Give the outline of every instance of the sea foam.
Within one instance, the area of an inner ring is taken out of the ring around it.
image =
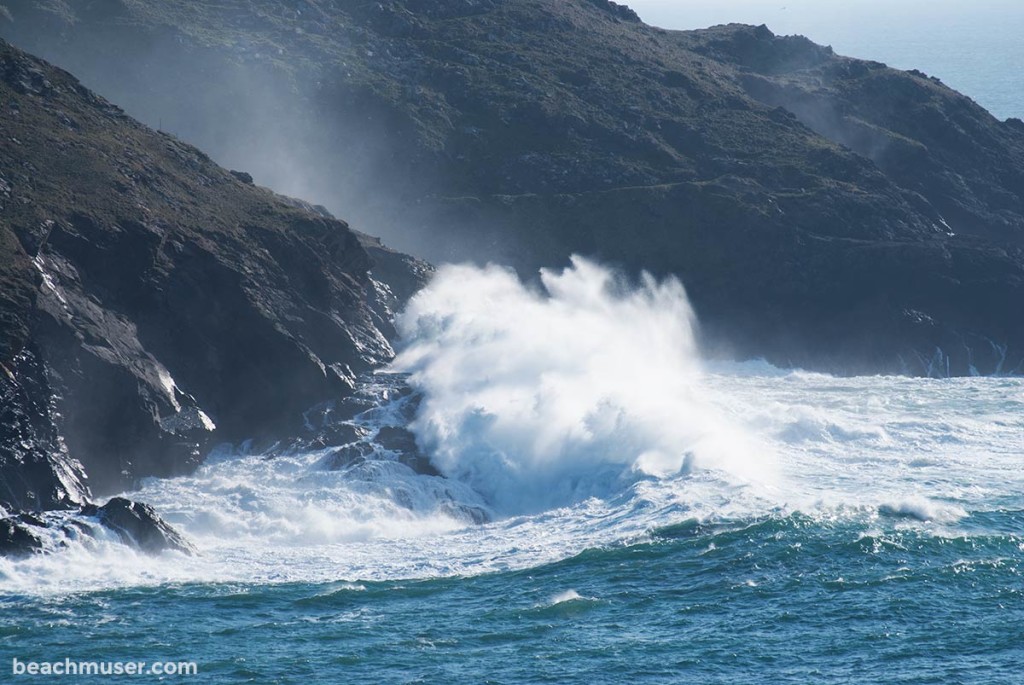
[[[473,486],[501,513],[535,512],[569,504],[591,496],[604,497],[646,477],[660,478],[697,469],[718,469],[742,479],[765,476],[772,454],[709,404],[695,337],[695,317],[682,284],[673,277],[660,282],[646,273],[633,285],[606,268],[576,256],[564,271],[541,270],[539,287],[524,285],[510,269],[499,267],[445,266],[430,285],[415,297],[397,323],[405,341],[393,369],[411,374],[410,383],[425,395],[413,426],[421,444],[444,474]]]
[[[935,380],[899,377],[842,378],[777,369],[760,362],[703,364],[696,346],[694,316],[679,282],[645,277],[631,284],[601,266],[578,259],[564,272],[545,271],[538,285],[525,285],[512,272],[500,268],[444,267],[399,322],[406,340],[395,367],[412,375],[379,374],[359,380],[372,408],[354,419],[369,436],[384,426],[403,425],[419,401],[414,427],[424,452],[449,478],[419,474],[384,452],[337,472],[325,465],[329,450],[267,457],[242,446],[216,453],[191,476],[147,481],[128,497],[149,503],[196,544],[198,556],[167,552],[153,558],[127,549],[112,535],[69,541],[60,553],[0,562],[0,595],[55,594],[125,585],[204,582],[253,583],[365,581],[487,574],[556,562],[596,548],[613,549],[659,539],[683,539],[793,514],[823,523],[856,522],[852,531],[925,530],[937,535],[985,534],[991,511],[1024,509],[1020,435],[1024,434],[1024,380],[975,378]],[[574,611],[586,604],[567,592],[544,603]],[[486,510],[488,523],[467,513]],[[701,546],[715,556],[715,540]],[[408,379],[420,394],[405,392]]]

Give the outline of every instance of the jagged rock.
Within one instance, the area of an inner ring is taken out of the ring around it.
[[[417,473],[423,475],[440,476],[440,472],[434,467],[429,458],[421,453],[416,443],[414,435],[407,428],[395,426],[382,426],[373,440],[386,450],[396,453],[399,461],[407,466]]]
[[[400,452],[413,453],[418,449],[415,441],[415,437],[407,428],[392,426],[385,426],[380,428],[375,438],[375,442],[379,444],[385,449],[396,452]]]
[[[0,123],[5,133],[0,139],[0,456],[0,507],[11,510],[70,509],[96,495],[125,491],[143,477],[184,475],[196,467],[213,441],[281,437],[296,429],[307,406],[350,394],[355,374],[390,360],[389,325],[366,297],[381,275],[369,276],[373,261],[346,223],[289,203],[216,165],[204,154],[170,136],[147,129],[83,87],[73,77],[0,41]]]
[[[367,434],[366,429],[349,423],[340,423],[321,428],[316,432],[316,436],[310,440],[303,441],[303,446],[309,449],[320,449],[335,446],[342,446],[362,440]]]
[[[5,557],[16,558],[42,552],[45,544],[32,528],[45,525],[42,521],[27,514],[21,514],[0,519],[0,556]]]
[[[90,503],[77,510],[33,514],[21,512],[0,519],[0,556],[16,558],[33,554],[58,552],[76,539],[95,536],[97,523],[116,533],[124,544],[150,554],[171,550],[194,554],[196,550],[187,539],[166,522],[148,505],[117,497],[100,506]]]
[[[157,515],[153,508],[148,505],[131,501],[120,497],[114,497],[102,506],[88,505],[82,508],[81,515],[97,517],[101,524],[117,533],[124,543],[136,547],[145,552],[153,554],[166,550],[174,550],[189,553],[195,553],[194,547],[184,537]]]
[[[38,356],[31,347],[27,347],[5,363],[0,362],[0,509],[12,510],[70,509],[86,501],[89,494],[81,464],[71,458],[60,436],[53,408],[53,394]]]
[[[345,445],[327,455],[321,462],[321,467],[327,470],[336,471],[345,470],[352,466],[365,462],[366,458],[372,455],[374,452],[373,446],[365,442],[359,442]]]
[[[411,453],[401,453],[398,458],[399,462],[407,466],[419,475],[434,476],[439,477],[443,475],[434,465],[431,460],[420,452],[416,451]]]

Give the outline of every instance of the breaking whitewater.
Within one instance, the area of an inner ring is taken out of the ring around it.
[[[166,657],[196,661],[204,682],[718,682],[849,681],[922,682],[1013,682],[1024,641],[1024,383],[1020,378],[834,377],[752,363],[705,363],[696,348],[694,317],[682,286],[673,280],[628,284],[600,266],[577,258],[571,267],[526,286],[505,268],[444,267],[397,322],[405,343],[391,369],[364,379],[357,397],[366,407],[345,423],[354,440],[340,456],[338,448],[267,453],[250,445],[220,447],[192,477],[149,481],[128,497],[149,503],[194,542],[199,554],[138,555],[111,539],[64,539],[59,553],[0,563],[0,654],[21,659]],[[377,434],[408,425],[431,464],[424,470],[381,445]]]

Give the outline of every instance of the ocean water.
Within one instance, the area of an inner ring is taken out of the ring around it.
[[[832,45],[838,54],[879,61],[900,69],[918,69],[969,96],[999,118],[1024,117],[1024,45],[1024,4],[1018,0],[631,0],[627,3],[648,23],[672,29],[693,29],[728,23],[765,24],[778,35],[805,35],[819,44]]]
[[[446,267],[399,320],[406,344],[391,370],[365,378],[360,392],[378,405],[352,420],[371,434],[382,426],[412,424],[420,443],[448,478],[416,474],[385,450],[337,472],[326,469],[329,450],[269,457],[242,446],[220,448],[194,476],[146,483],[132,496],[151,503],[193,540],[200,554],[138,555],[109,540],[72,541],[62,553],[0,564],[0,680],[7,682],[11,661],[192,661],[203,683],[869,683],[1020,683],[1024,642],[1024,378],[835,377],[748,363],[708,362],[694,345],[694,315],[678,282],[625,281],[596,264],[578,260],[526,286],[503,268]]]

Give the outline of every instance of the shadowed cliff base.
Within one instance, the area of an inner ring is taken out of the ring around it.
[[[284,198],[214,164],[206,155],[169,135],[149,130],[79,84],[73,77],[0,41],[0,117],[5,135],[0,140],[0,446],[0,511],[81,510],[136,540],[159,527],[151,511],[129,502],[127,511],[108,515],[89,504],[89,498],[124,491],[148,476],[169,477],[191,472],[215,443],[297,431],[309,406],[351,394],[357,375],[390,361],[393,311],[430,276],[427,264],[392,250],[305,203]],[[12,520],[11,535],[31,524]]]

